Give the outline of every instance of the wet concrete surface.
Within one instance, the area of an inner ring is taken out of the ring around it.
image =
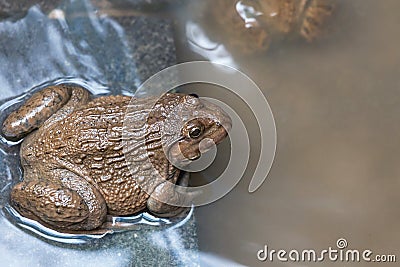
[[[35,3],[30,1],[0,1],[1,15],[5,15],[26,12],[21,18],[0,20],[0,59],[2,63],[0,69],[0,105],[2,109],[0,120],[4,120],[8,106],[13,103],[8,101],[42,83],[61,79],[85,81],[94,94],[134,94],[138,86],[150,76],[176,62],[175,48],[173,37],[172,21],[158,18],[142,16],[90,17],[96,13],[94,7],[87,1],[66,2],[61,5],[56,1],[42,1],[31,7]],[[139,226],[137,230],[108,235],[100,239],[81,245],[64,244],[43,239],[19,226],[4,216],[0,216],[0,250],[1,266],[155,266],[198,266],[196,224],[193,216],[179,224],[161,227],[146,225]],[[18,145],[11,145],[0,141],[0,207],[8,206],[9,193],[13,185],[21,179],[22,173],[19,167]],[[58,6],[58,11],[47,17]]]

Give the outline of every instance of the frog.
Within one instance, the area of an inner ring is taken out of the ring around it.
[[[324,28],[336,9],[335,3],[331,0],[244,0],[240,1],[226,0],[219,1],[214,1],[209,8],[215,24],[222,28],[226,33],[227,39],[222,41],[230,48],[241,52],[244,54],[250,54],[267,51],[272,44],[279,43],[286,39],[292,39],[300,37],[310,44],[320,38],[325,33]]]
[[[63,232],[89,231],[100,228],[110,216],[123,216],[137,214],[145,210],[158,217],[170,217],[179,216],[188,206],[174,205],[167,203],[184,203],[179,198],[194,197],[189,194],[184,195],[175,190],[173,185],[188,186],[189,175],[171,163],[171,157],[179,158],[187,164],[199,158],[203,152],[211,147],[210,143],[218,144],[226,138],[231,126],[231,118],[221,107],[192,94],[168,93],[158,96],[136,97],[121,95],[110,95],[95,97],[84,87],[74,84],[60,84],[48,86],[35,92],[18,108],[9,114],[2,124],[1,133],[6,140],[17,141],[22,140],[20,146],[20,160],[24,178],[12,187],[10,198],[11,206],[23,216],[36,221],[49,228]],[[163,132],[167,132],[167,138],[162,138]],[[187,114],[184,116],[176,116],[176,114]]]

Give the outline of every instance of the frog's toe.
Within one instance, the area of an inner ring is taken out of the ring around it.
[[[189,174],[187,173],[180,177],[179,184],[181,188],[176,188],[175,185],[167,181],[158,185],[153,192],[147,202],[147,207],[151,213],[160,217],[174,217],[185,213],[190,209],[193,199],[199,194],[197,191],[189,192],[183,189],[182,188],[186,187],[188,183]]]
[[[171,217],[175,217],[182,214],[184,214],[190,209],[187,207],[182,207],[170,205],[167,204],[159,201],[153,198],[149,198],[147,202],[147,206],[150,212],[155,215],[161,217],[167,217],[165,218]]]

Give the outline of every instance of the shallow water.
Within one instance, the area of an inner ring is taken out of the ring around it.
[[[400,18],[396,12],[400,7],[399,1],[338,1],[338,9],[330,27],[331,33],[318,42],[310,44],[300,41],[287,42],[275,47],[263,55],[245,56],[234,50],[229,58],[229,52],[218,49],[203,49],[182,43],[181,60],[199,58],[198,54],[222,62],[233,64],[249,75],[261,88],[268,99],[275,117],[278,139],[276,158],[267,180],[259,190],[251,194],[246,191],[257,160],[260,142],[254,120],[244,119],[248,124],[252,149],[249,168],[238,186],[224,198],[210,205],[197,208],[199,241],[200,250],[249,266],[309,266],[308,262],[261,262],[257,260],[257,251],[267,245],[271,249],[310,249],[321,250],[330,247],[336,248],[336,241],[340,238],[345,238],[350,249],[370,249],[377,254],[399,254],[400,236],[398,229],[400,196],[398,192],[400,168],[397,159],[400,149],[398,138],[400,130],[400,101],[399,94],[400,54],[398,50]],[[203,33],[216,31],[216,25],[209,25],[207,18],[196,18],[196,24],[189,14],[191,28],[195,23]],[[243,113],[245,119],[252,115],[238,100],[231,100],[233,106]],[[364,263],[337,262],[337,266],[356,266]],[[206,93],[226,99],[223,94],[214,90]],[[218,174],[217,166],[214,171],[204,172],[203,176]],[[324,266],[333,266],[331,261],[317,263]],[[388,266],[398,266],[394,263],[384,263]]]
[[[199,85],[188,87],[187,91],[224,100],[241,115],[248,128],[251,147],[250,164],[240,183],[226,197],[206,206],[195,209],[201,262],[206,266],[239,264],[249,266],[309,266],[308,262],[259,262],[256,252],[266,245],[272,249],[311,249],[320,250],[335,247],[338,238],[345,238],[350,249],[370,249],[376,254],[400,254],[400,235],[397,229],[399,217],[398,203],[400,198],[398,193],[400,172],[397,157],[400,151],[400,143],[397,137],[400,130],[400,103],[399,92],[400,54],[398,50],[400,18],[397,11],[400,7],[400,2],[395,0],[376,1],[370,0],[337,1],[339,7],[329,27],[329,34],[316,43],[308,44],[300,40],[291,40],[275,46],[265,53],[248,56],[223,46],[225,31],[210,23],[203,5],[212,4],[211,1],[191,1],[188,5],[160,13],[152,11],[151,15],[158,17],[173,17],[177,19],[175,40],[179,62],[201,59],[208,59],[235,66],[251,77],[259,86],[267,98],[274,114],[278,135],[277,153],[271,171],[262,187],[252,194],[248,193],[248,186],[258,159],[260,142],[257,124],[248,107],[239,99],[216,87]],[[4,98],[17,95],[36,85],[64,74],[56,64],[64,58],[56,50],[57,60],[47,73],[7,71],[12,68],[2,64],[0,81],[4,89]],[[89,58],[94,64],[85,65],[84,52],[77,50],[73,57],[75,63],[70,70],[81,78],[92,82],[106,94],[113,77],[103,76],[108,72],[100,63],[108,61],[107,57]],[[208,170],[193,176],[194,183],[208,181],[219,175],[226,163],[229,144],[225,143],[219,148],[216,161]],[[128,14],[134,11],[102,2],[103,14]],[[114,80],[119,92],[129,92],[130,77]],[[28,62],[29,70],[36,70],[32,66],[49,61],[43,56],[43,62]],[[8,176],[19,175],[2,162]],[[135,73],[135,65],[127,59],[125,67]],[[356,266],[364,264],[337,262],[337,266]],[[112,34],[120,36],[115,24],[110,24]],[[332,266],[332,261],[323,261],[319,265]],[[386,262],[384,266],[397,266]],[[22,63],[16,64],[14,68],[19,68]],[[81,73],[90,73],[82,78]]]

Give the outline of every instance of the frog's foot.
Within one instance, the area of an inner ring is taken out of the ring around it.
[[[9,140],[16,141],[21,139],[29,133],[42,126],[42,124],[50,118],[50,120],[46,123],[46,127],[50,126],[53,122],[60,120],[73,111],[74,107],[79,107],[79,104],[83,104],[88,101],[90,95],[88,91],[82,87],[70,85],[58,85],[47,87],[35,93],[19,108],[10,114],[3,123],[1,131],[5,138]]]
[[[93,193],[94,188],[88,188],[83,185],[73,185],[69,187],[62,184],[56,184],[43,181],[31,181],[29,182],[22,182],[16,185],[11,192],[11,204],[24,216],[39,221],[44,225],[54,229],[73,230],[89,230],[97,228],[106,219],[106,206],[103,199],[99,200],[95,198],[96,194]]]
[[[190,192],[180,192],[175,188],[173,183],[166,181],[157,186],[154,190],[147,202],[147,207],[151,213],[160,217],[173,217],[184,214],[189,210],[192,199],[198,195],[198,193]],[[189,173],[184,173],[178,180],[178,185],[185,187],[188,185],[189,177]],[[171,205],[166,203],[173,203],[177,205]]]

